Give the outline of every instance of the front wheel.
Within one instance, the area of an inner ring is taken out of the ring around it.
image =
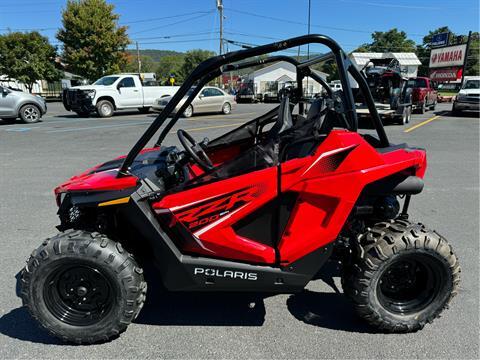
[[[45,240],[39,248],[33,252],[22,272],[21,291],[23,302],[34,319],[38,321],[47,331],[65,341],[77,343],[93,343],[110,340],[123,332],[140,311],[145,301],[146,287],[142,270],[130,254],[123,249],[121,245],[100,234],[70,230]]]
[[[97,103],[97,104],[96,108],[98,116],[103,118],[110,117],[113,115],[114,111],[114,107],[112,103],[110,101],[106,100],[102,100]]]
[[[391,220],[393,221],[379,223],[359,237],[357,250],[351,265],[346,267],[342,281],[344,291],[353,302],[358,314],[372,325],[386,332],[412,332],[422,329],[427,322],[431,323],[446,308],[457,293],[460,280],[460,267],[456,256],[444,237],[435,232],[427,229],[422,224],[414,224],[404,220]]]
[[[20,110],[20,116],[23,122],[28,123],[35,123],[39,121],[41,117],[41,113],[39,108],[36,106],[32,104],[28,104],[23,106]]]
[[[183,117],[188,118],[190,118],[193,114],[193,109],[192,105],[189,105],[185,110],[183,113]]]
[[[223,103],[222,109],[222,113],[226,115],[230,114],[231,112],[231,107],[230,103],[225,103],[224,105]]]

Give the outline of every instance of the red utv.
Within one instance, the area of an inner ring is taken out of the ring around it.
[[[32,316],[46,329],[63,340],[78,343],[90,343],[109,340],[125,330],[140,312],[148,292],[142,268],[153,262],[165,287],[171,291],[204,291],[249,292],[266,294],[300,292],[330,258],[342,263],[342,287],[361,317],[382,331],[403,332],[415,331],[432,321],[447,307],[458,288],[460,268],[457,259],[445,238],[421,224],[407,220],[410,197],[422,191],[426,164],[425,150],[404,144],[392,145],[387,139],[366,82],[335,41],[323,35],[306,35],[258,47],[213,57],[198,66],[127,155],[104,163],[75,176],[55,189],[60,225],[58,234],[46,240],[34,251],[22,273],[22,297]],[[205,84],[226,72],[278,61],[287,61],[296,66],[299,85],[306,75],[323,84],[326,94],[313,100],[304,98],[301,87],[286,91],[278,107],[211,141],[197,142],[186,130],[178,130],[177,135],[183,149],[163,145],[164,139],[185,109]],[[357,81],[371,113],[376,136],[359,134],[355,109],[348,73]],[[245,62],[241,60],[319,42],[329,47],[332,53],[302,62],[282,55]],[[311,66],[333,57],[337,64],[343,91],[334,93],[323,80],[310,70]],[[172,116],[173,111],[194,84],[188,99]],[[161,132],[151,145],[147,145],[161,127]]]

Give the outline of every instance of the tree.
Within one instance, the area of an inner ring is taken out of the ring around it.
[[[215,53],[207,50],[196,49],[185,52],[184,61],[181,67],[181,76],[185,79],[200,63],[209,58],[215,55]]]
[[[472,32],[471,41],[469,51],[467,55],[467,62],[465,72],[465,76],[476,76],[480,75],[480,60],[479,62],[480,54],[480,36],[479,32]]]
[[[417,56],[422,63],[418,69],[418,76],[429,76],[429,63],[432,37],[435,35],[446,32],[450,32],[449,39],[450,44],[454,43],[457,35],[450,31],[449,26],[443,26],[431,31],[425,36],[423,37],[423,41],[422,45],[417,45],[417,49],[416,52]]]
[[[126,62],[121,68],[121,72],[138,72],[138,60],[137,56],[130,53],[125,53]],[[141,67],[141,73],[151,72],[155,72],[157,65],[150,56],[140,55]]]
[[[63,28],[57,33],[57,37],[63,44],[63,61],[71,72],[91,80],[96,79],[106,74],[118,72],[125,65],[126,59],[124,52],[125,48],[130,42],[126,33],[127,27],[118,25],[119,16],[113,12],[114,6],[103,0],[68,0],[66,7],[62,15]]]
[[[182,70],[181,71],[184,61],[184,55],[180,54],[175,55],[169,55],[161,57],[157,64],[157,68],[156,72],[158,81],[166,81],[173,73],[177,83],[180,83],[184,81]]]
[[[13,32],[0,36],[0,74],[4,74],[9,78],[17,80],[24,83],[31,93],[36,81],[41,80],[53,81],[59,79],[60,75],[59,71],[55,68],[56,48],[49,44],[48,39],[37,32]]]
[[[371,34],[373,41],[374,42],[361,45],[355,52],[416,52],[416,46],[414,41],[407,38],[407,34],[403,31],[399,31],[395,28],[385,32],[377,31]]]

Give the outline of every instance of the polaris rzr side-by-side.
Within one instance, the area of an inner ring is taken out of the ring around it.
[[[404,144],[394,145],[389,143],[364,76],[353,66],[337,43],[324,35],[306,35],[270,44],[213,57],[196,68],[127,155],[101,164],[75,176],[55,189],[60,221],[58,234],[44,241],[31,255],[21,276],[21,295],[32,316],[47,330],[63,340],[78,343],[91,343],[108,340],[123,332],[139,313],[147,295],[147,286],[142,269],[153,263],[165,288],[170,291],[246,292],[267,294],[300,292],[318,274],[329,258],[341,263],[343,289],[360,316],[383,332],[414,332],[435,319],[448,305],[458,289],[460,268],[456,257],[444,237],[407,217],[411,196],[421,192],[427,163],[425,150]],[[183,149],[162,144],[183,112],[203,86],[223,73],[279,61],[288,61],[297,68],[297,85],[307,76],[322,84],[326,92],[314,99],[304,97],[302,87],[287,88],[278,107],[211,141],[198,142],[182,128],[176,132]],[[355,79],[369,108],[376,135],[358,133],[357,117],[348,73]],[[262,59],[257,56],[309,44],[322,44],[331,49],[330,53],[301,62],[279,54]],[[337,64],[343,90],[334,92],[310,67],[332,57]],[[188,91],[189,96],[177,112],[173,112]]]

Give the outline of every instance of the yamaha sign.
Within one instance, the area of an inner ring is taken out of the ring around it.
[[[459,45],[437,48],[431,50],[429,68],[441,68],[457,66],[463,66],[466,54],[466,44],[461,44],[463,45]]]

